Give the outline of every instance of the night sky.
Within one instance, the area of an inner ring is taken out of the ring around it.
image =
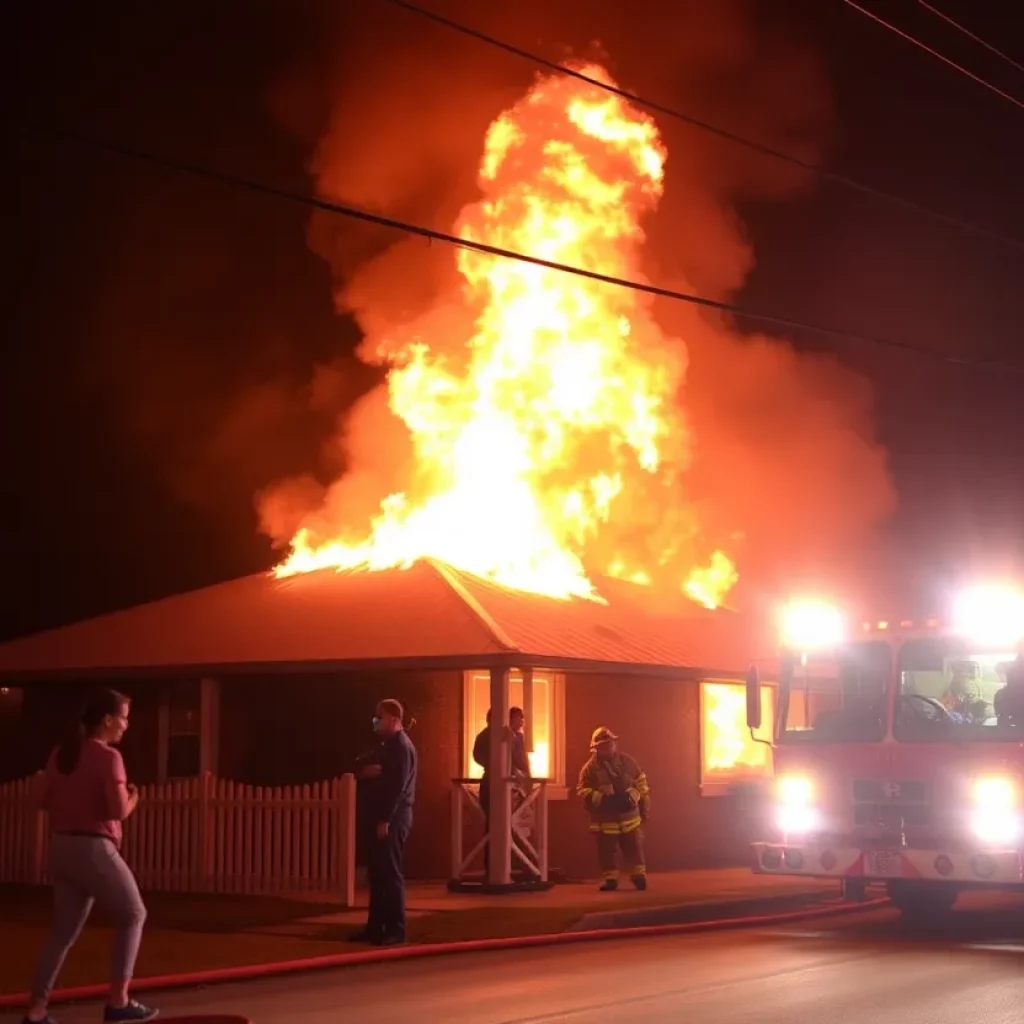
[[[304,471],[320,460],[341,411],[379,378],[354,358],[359,329],[333,307],[331,269],[310,244],[310,211],[213,182],[184,177],[51,138],[45,129],[60,126],[308,194],[311,158],[339,90],[365,100],[366,116],[352,135],[373,130],[381,39],[406,47],[429,45],[423,23],[380,0],[180,3],[7,4],[3,16],[5,99],[14,119],[5,166],[4,413],[3,638],[268,568],[275,557],[259,530],[253,497],[272,481]],[[888,450],[900,506],[880,532],[879,588],[898,578],[923,606],[956,579],[987,570],[1024,571],[1024,365],[1018,314],[1024,258],[1024,204],[1020,192],[1024,113],[835,0],[738,4],[760,45],[796,38],[819,63],[832,96],[820,159],[828,169],[1020,241],[1017,247],[950,228],[834,183],[820,182],[780,201],[753,200],[740,205],[757,264],[734,301],[749,308],[879,336],[962,358],[1020,363],[1021,372],[966,365],[798,331],[788,335],[798,348],[830,351],[872,383],[878,436]],[[569,30],[536,13],[544,4],[508,4],[485,26],[472,5],[424,1],[559,61],[602,32],[602,18],[578,0],[558,5]],[[733,87],[728,76],[688,88],[643,70],[643,45],[603,40],[624,86],[751,136],[759,123],[708,99]],[[943,24],[912,0],[864,0],[875,11],[1023,99],[1024,76]],[[941,0],[942,10],[1024,62],[1024,29],[1008,6]],[[662,32],[657,3],[631,3],[619,36],[660,34],[667,53],[677,32],[701,40],[700,4],[684,4]],[[517,60],[461,38],[436,69],[469,95],[481,64]],[[339,370],[329,402],[310,404],[307,389],[312,366],[329,363]],[[389,244],[352,228],[348,258]],[[415,120],[422,83],[392,78],[388,87],[407,90],[408,118]],[[408,170],[427,196],[439,171],[426,160]],[[535,69],[521,66],[509,74],[527,84]]]

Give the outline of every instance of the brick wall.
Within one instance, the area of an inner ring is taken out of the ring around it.
[[[646,835],[649,867],[654,871],[745,863],[746,847],[737,816],[735,800],[729,796],[703,796],[700,790],[699,683],[695,681],[579,674],[566,677],[566,753],[570,799],[551,803],[551,865],[565,870],[573,878],[596,876],[596,860],[584,813],[572,791],[579,771],[589,755],[589,742],[593,729],[604,724],[620,736],[620,748],[635,757],[648,775],[652,793],[652,815]]]
[[[406,673],[322,674],[229,678],[221,681],[220,775],[240,781],[259,785],[283,785],[329,778],[353,770],[354,760],[373,745],[372,719],[378,700],[389,696],[400,699],[417,722],[409,733],[419,752],[419,786],[407,861],[410,876],[441,878],[449,873],[449,781],[459,774],[462,693],[459,673],[410,672]]]

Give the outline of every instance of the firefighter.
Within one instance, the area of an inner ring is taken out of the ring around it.
[[[968,722],[983,722],[990,714],[987,702],[983,699],[977,682],[978,666],[970,662],[954,662],[952,669],[952,674],[948,689],[941,699],[943,706],[960,720]]]
[[[577,793],[590,817],[590,828],[596,838],[598,857],[603,879],[600,891],[615,891],[618,887],[617,853],[621,852],[623,867],[627,870],[636,889],[646,890],[646,869],[643,850],[643,826],[649,813],[650,795],[646,775],[633,758],[617,751],[617,736],[604,726],[593,731],[591,742],[591,756],[580,772]]]

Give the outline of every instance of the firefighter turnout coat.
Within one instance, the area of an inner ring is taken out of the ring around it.
[[[610,835],[626,834],[637,830],[647,818],[650,805],[650,792],[646,775],[633,758],[623,752],[604,757],[594,751],[580,772],[577,793],[589,815],[591,831]]]

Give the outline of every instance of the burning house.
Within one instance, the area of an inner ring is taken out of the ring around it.
[[[746,851],[730,797],[734,782],[765,777],[771,769],[769,748],[752,740],[745,727],[744,674],[758,642],[739,615],[708,611],[682,598],[668,603],[639,585],[601,580],[607,601],[553,599],[519,591],[425,560],[405,570],[308,573],[286,578],[258,575],[170,598],[0,646],[0,758],[0,780],[18,779],[38,769],[85,687],[101,683],[121,689],[133,698],[132,725],[122,745],[130,773],[139,783],[190,778],[206,772],[243,783],[271,786],[314,782],[352,770],[354,759],[372,742],[371,721],[377,699],[396,695],[417,720],[412,733],[422,756],[416,827],[410,845],[410,870],[423,877],[449,875],[451,795],[455,781],[479,776],[470,754],[489,707],[492,671],[508,669],[510,702],[528,708],[528,751],[533,775],[548,779],[550,865],[580,878],[593,872],[591,840],[573,790],[595,726],[608,723],[643,763],[651,780],[656,810],[648,841],[653,869],[736,862]],[[766,729],[771,728],[771,685],[765,683]],[[524,693],[524,673],[533,683]]]
[[[595,726],[610,725],[646,768],[654,794],[648,858],[654,870],[738,860],[745,846],[728,798],[732,784],[771,773],[770,749],[746,731],[743,676],[752,660],[768,651],[751,616],[721,610],[752,547],[762,569],[787,565],[798,548],[813,562],[884,513],[890,499],[883,454],[862,431],[862,400],[836,401],[838,374],[800,374],[789,349],[763,339],[747,347],[705,322],[705,350],[738,353],[702,406],[703,437],[685,399],[690,355],[684,342],[663,330],[644,284],[644,221],[663,196],[666,149],[654,120],[615,92],[563,75],[548,75],[492,122],[484,140],[475,200],[465,205],[452,230],[467,246],[391,250],[338,283],[337,305],[361,324],[360,360],[383,369],[381,383],[349,410],[319,475],[281,481],[259,496],[261,527],[285,553],[275,570],[7,644],[0,651],[0,770],[8,780],[38,769],[54,736],[56,701],[72,702],[89,681],[115,684],[133,696],[133,721],[124,754],[138,781],[190,778],[205,773],[264,787],[311,782],[346,772],[367,744],[375,701],[398,696],[417,720],[414,737],[421,754],[420,790],[408,861],[414,875],[449,876],[454,791],[479,774],[470,752],[495,694],[527,711],[527,747],[534,775],[547,781],[550,864],[578,877],[593,871],[593,851],[573,789]],[[320,192],[339,194],[322,153]],[[800,466],[799,484],[780,484],[778,466]],[[766,400],[766,377],[786,382],[777,401]],[[771,683],[765,683],[764,730],[772,730]],[[614,85],[603,67],[582,67],[598,84]],[[408,261],[431,262],[425,288]]]

